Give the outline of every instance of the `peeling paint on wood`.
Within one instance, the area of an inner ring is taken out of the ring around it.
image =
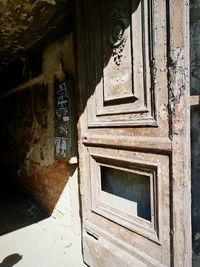
[[[191,70],[190,68],[191,80],[191,89],[190,87],[191,99],[197,100],[190,103],[195,106],[191,106],[191,148],[192,152],[191,157],[192,162],[191,166],[192,182],[192,238],[193,260],[193,267],[200,267],[200,204],[199,200],[200,184],[200,153],[200,111],[199,107],[200,101],[199,102],[200,88],[200,0],[191,0],[190,3],[190,58],[190,62]]]

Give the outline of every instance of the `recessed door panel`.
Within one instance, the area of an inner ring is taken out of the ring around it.
[[[146,125],[157,126],[156,115],[155,88],[152,82],[154,78],[153,69],[150,69],[150,64],[153,63],[154,53],[154,47],[153,22],[151,13],[153,1],[133,1],[129,0],[123,1],[118,0],[104,1],[96,1],[96,7],[92,16],[88,18],[91,19],[92,32],[91,41],[94,45],[91,50],[91,56],[97,59],[91,63],[91,73],[95,72],[94,76],[96,87],[94,95],[90,100],[88,116],[89,126],[92,127],[107,125]]]
[[[104,67],[103,73],[104,87],[104,93],[103,100],[105,104],[110,102],[121,101],[125,99],[134,98],[134,94],[132,84],[132,57],[126,57],[131,54],[132,45],[130,28],[129,26],[131,23],[131,18],[130,1],[125,0],[122,6],[120,1],[112,2],[102,1],[100,2],[101,10],[101,21],[102,29],[101,33],[102,39],[102,50],[101,50],[104,55],[104,59],[103,63]],[[109,61],[105,61],[111,56],[112,55]]]
[[[88,171],[90,179],[88,179],[85,190],[88,198],[88,205],[89,209],[88,218],[85,225],[85,234],[88,250],[86,253],[90,253],[90,247],[94,241],[94,236],[97,244],[102,239],[107,239],[112,245],[112,238],[116,238],[115,245],[120,246],[127,244],[124,248],[125,252],[135,256],[142,263],[141,257],[149,257],[148,264],[143,266],[157,266],[158,262],[162,266],[170,266],[170,201],[169,160],[168,156],[164,156],[148,153],[140,153],[133,151],[116,150],[111,148],[96,148],[88,146]],[[150,246],[153,251],[148,251]],[[131,248],[130,244],[134,244]],[[117,265],[118,258],[115,263]],[[114,248],[110,245],[112,250]]]

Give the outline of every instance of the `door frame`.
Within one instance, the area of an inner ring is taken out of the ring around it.
[[[172,208],[172,218],[173,230],[172,237],[173,249],[172,254],[174,266],[191,266],[192,262],[192,245],[191,222],[191,160],[190,129],[190,46],[189,29],[190,25],[189,10],[189,0],[179,0],[171,1],[167,0],[168,10],[168,47],[169,97],[169,110],[171,126],[172,154],[172,183],[171,187],[173,207]]]

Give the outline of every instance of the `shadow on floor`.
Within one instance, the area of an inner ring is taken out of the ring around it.
[[[1,185],[0,192],[0,218],[1,216],[0,225],[0,236],[16,230],[32,224],[42,220],[48,217],[46,213],[40,209],[29,199],[23,194],[18,186],[14,183],[9,184]],[[1,267],[5,266],[0,264]]]
[[[8,256],[0,263],[0,267],[11,267],[18,263],[22,258],[22,255],[15,253],[16,254],[12,254]]]

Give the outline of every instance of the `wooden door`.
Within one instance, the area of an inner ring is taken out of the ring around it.
[[[185,177],[189,169],[187,153],[179,151],[187,145],[188,130],[181,130],[176,126],[180,126],[186,129],[187,115],[174,126],[174,121],[177,117],[176,111],[178,108],[182,115],[187,114],[187,102],[181,103],[181,99],[187,99],[188,86],[179,97],[179,104],[177,98],[179,85],[175,76],[180,72],[179,65],[169,65],[169,51],[174,43],[169,43],[169,38],[175,33],[167,27],[174,22],[172,17],[167,17],[168,11],[178,10],[178,5],[168,6],[165,1],[151,0],[147,1],[143,0],[88,0],[86,1],[77,1],[77,55],[80,94],[79,135],[80,177],[80,188],[82,203],[82,233],[84,261],[91,267],[107,267],[160,266],[188,266],[190,255],[189,240],[183,232],[183,227],[191,225],[188,218],[189,206],[182,207],[185,198],[190,199],[189,188],[189,176]],[[184,1],[174,1],[179,3],[179,8],[185,8]],[[173,52],[173,61],[181,56]],[[176,27],[183,27],[182,21],[178,21]],[[180,43],[184,47],[184,40]],[[179,205],[176,198],[180,200]]]

